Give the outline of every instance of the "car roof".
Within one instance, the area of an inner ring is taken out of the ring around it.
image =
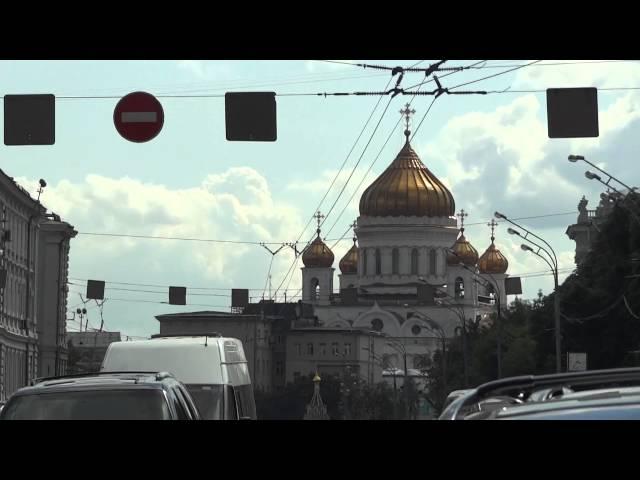
[[[540,375],[530,375],[500,379],[481,385],[458,398],[446,407],[440,418],[452,420],[465,418],[465,412],[473,406],[491,397],[506,396],[525,401],[524,404],[506,406],[495,411],[491,418],[499,417],[504,418],[510,415],[522,415],[562,410],[593,408],[592,409],[623,404],[640,404],[640,367],[615,369]],[[550,397],[545,394],[554,393]]]
[[[178,382],[175,378],[167,373],[135,372],[104,372],[106,373],[94,374],[73,375],[40,379],[35,381],[34,385],[22,388],[15,393],[15,395],[23,395],[53,391],[74,390],[111,389],[114,387],[123,388],[164,388],[168,382]]]
[[[497,412],[495,418],[500,419],[529,417],[533,418],[554,417],[591,416],[596,417],[602,414],[606,419],[612,412],[620,409],[630,413],[635,410],[640,414],[640,387],[625,387],[621,388],[610,388],[589,390],[566,394],[561,397],[545,401],[528,403],[506,407]]]

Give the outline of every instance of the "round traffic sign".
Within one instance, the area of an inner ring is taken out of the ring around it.
[[[158,100],[151,94],[144,92],[133,92],[123,97],[116,106],[114,112],[114,124],[116,129],[121,136],[130,141],[138,143],[146,142],[156,137],[163,127],[164,119],[164,114],[162,106]]]

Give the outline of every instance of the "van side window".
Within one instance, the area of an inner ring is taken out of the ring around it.
[[[235,395],[238,407],[238,418],[249,417],[247,418],[256,419],[255,403],[252,386],[249,385],[234,386]]]
[[[225,387],[225,408],[226,412],[225,419],[228,420],[236,420],[239,418],[236,404],[237,402],[233,386],[227,385]]]

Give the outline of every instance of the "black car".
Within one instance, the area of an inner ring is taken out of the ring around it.
[[[200,415],[185,386],[168,373],[130,372],[107,372],[105,373],[49,378],[37,381],[31,386],[22,388],[12,395],[0,413],[0,420],[200,420]]]
[[[470,390],[450,404],[440,416],[441,420],[571,420],[640,420],[640,368],[623,368],[625,369],[597,370],[573,373],[513,377],[490,382]]]

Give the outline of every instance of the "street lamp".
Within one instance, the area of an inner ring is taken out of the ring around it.
[[[403,393],[404,401],[405,415],[405,419],[408,419],[409,414],[408,395],[408,380],[407,357],[407,352],[405,346],[401,342],[393,341],[387,341],[387,345],[391,346],[395,350],[402,354],[403,358],[404,370]],[[394,373],[394,380],[395,378],[395,371]]]
[[[609,186],[609,181],[614,180],[627,189],[632,192],[636,189],[630,187],[618,179],[589,161],[583,156],[577,155],[569,155],[568,158],[569,162],[575,163],[578,161],[583,161],[600,172],[609,177],[605,185]],[[596,179],[601,181],[601,178],[597,175],[590,172],[586,172],[585,176],[590,179]]]
[[[556,253],[549,243],[541,237],[535,234],[521,225],[510,219],[505,215],[496,211],[494,216],[505,221],[525,232],[523,236],[519,231],[512,229],[508,229],[509,234],[516,235],[537,248],[537,251],[524,244],[521,245],[522,250],[534,253],[545,261],[550,268],[552,272],[554,280],[554,309],[555,339],[556,371],[561,373],[561,347],[560,316],[558,270],[558,263]],[[530,236],[535,238],[545,244],[549,250],[546,249],[541,245],[532,240]],[[544,252],[547,257],[541,255],[540,252]]]
[[[487,274],[492,279],[490,280],[466,265],[461,261],[459,266],[468,271],[476,277],[484,281],[484,287],[488,285],[492,286],[496,294],[495,298],[497,311],[497,343],[496,347],[497,351],[497,370],[498,378],[501,378],[502,368],[501,339],[501,325],[502,321],[501,314],[501,291],[495,278],[491,274]],[[519,232],[511,228],[507,228],[509,233],[521,236]],[[452,248],[448,251],[461,260],[457,253]]]
[[[447,357],[446,344],[446,335],[440,324],[425,314],[412,310],[415,313],[421,316],[420,321],[426,325],[417,325],[420,329],[424,329],[428,330],[437,336],[441,340],[442,346],[441,348],[442,352],[442,365],[443,387],[443,392],[446,398],[448,388],[446,362]]]
[[[465,388],[468,388],[468,366],[467,349],[466,326],[466,321],[464,313],[464,310],[461,311],[454,308],[449,304],[446,303],[441,299],[436,300],[436,304],[445,308],[449,310],[455,314],[460,321],[462,344],[463,364],[464,384]]]

